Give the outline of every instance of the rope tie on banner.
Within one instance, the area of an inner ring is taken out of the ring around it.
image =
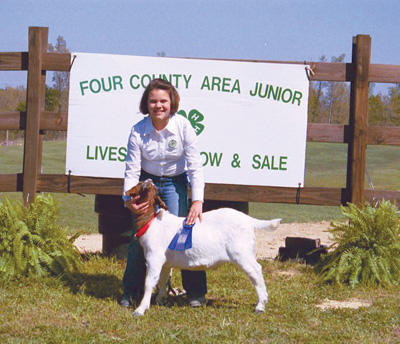
[[[78,55],[73,55],[73,58],[69,67],[69,71],[70,73],[73,64],[77,56]]]
[[[306,73],[307,77],[309,80],[310,81],[315,74],[314,68],[315,70],[315,65],[313,66],[309,66],[306,61],[304,61]]]
[[[71,170],[68,171],[67,180],[67,193],[71,193]],[[87,197],[83,194],[78,192],[77,194],[83,197]]]
[[[298,187],[296,193],[296,204],[298,205],[300,202],[300,197],[301,187],[301,183],[298,183]]]
[[[71,193],[71,170],[68,170],[67,187],[67,192],[70,193]],[[82,193],[78,192],[76,194],[83,197],[85,197],[87,196]]]

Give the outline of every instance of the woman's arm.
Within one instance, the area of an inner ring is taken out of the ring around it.
[[[202,218],[204,191],[204,176],[200,153],[198,146],[197,136],[194,130],[188,121],[185,123],[184,134],[184,147],[187,170],[187,174],[191,185],[192,203],[187,216],[187,224],[193,224],[198,217],[201,222]]]
[[[136,185],[139,181],[140,174],[141,168],[141,152],[139,143],[137,138],[135,134],[135,129],[133,128],[129,137],[127,148],[127,153],[125,165],[124,181],[123,196],[125,202],[129,199],[125,197],[126,192]]]

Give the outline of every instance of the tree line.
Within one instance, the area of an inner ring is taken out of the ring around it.
[[[321,81],[310,83],[308,111],[308,121],[315,123],[344,124],[348,123],[350,100],[350,83],[340,82],[332,82]],[[375,83],[371,83],[370,88],[368,114],[368,124],[379,126],[400,126],[400,83],[388,88],[387,94],[378,93],[374,94]],[[343,54],[338,57],[332,57],[330,62],[344,62],[345,55]],[[326,56],[322,56],[319,62],[327,62]]]
[[[66,112],[68,108],[69,72],[54,72],[50,74],[51,78],[51,82],[49,86],[46,79],[45,99],[45,111],[52,112]],[[18,87],[7,87],[3,89],[0,88],[0,112],[12,112],[16,111],[21,112],[26,112],[26,89],[23,85]],[[24,131],[20,130],[0,130],[0,144],[7,144],[14,141],[21,140],[24,136]],[[65,39],[59,35],[54,46],[52,43],[48,44],[48,52],[63,53],[69,53]],[[44,140],[65,139],[66,137],[66,132],[50,131],[46,131],[44,135]]]
[[[310,83],[308,111],[308,121],[312,123],[347,124],[348,122],[350,99],[350,83],[341,82],[315,81]],[[387,94],[377,93],[373,92],[375,84],[370,83],[369,108],[369,125],[388,126],[400,126],[400,83],[388,88]],[[68,105],[69,74],[65,72],[52,72],[51,84],[46,86],[45,105],[45,110],[51,112],[67,112]],[[26,87],[20,86],[15,88],[9,87],[0,90],[0,112],[17,111],[26,111]],[[23,131],[13,130],[4,130],[0,132],[0,144],[5,143],[23,138]],[[67,48],[66,42],[62,36],[58,36],[56,45],[48,44],[48,52],[64,53],[69,52]],[[49,131],[45,133],[45,139],[49,140],[54,139],[65,139],[66,133],[64,132]],[[344,62],[345,54],[339,56],[330,58],[330,62]],[[328,62],[326,56],[321,56],[320,62]],[[165,56],[165,53],[161,54],[157,53],[158,56]]]

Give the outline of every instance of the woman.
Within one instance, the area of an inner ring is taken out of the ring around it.
[[[145,89],[140,104],[141,113],[150,115],[133,126],[129,139],[124,184],[124,193],[137,184],[140,180],[151,178],[156,185],[161,197],[168,207],[170,212],[178,216],[186,217],[189,225],[195,223],[197,217],[201,222],[204,191],[204,180],[200,155],[197,145],[197,138],[194,130],[186,118],[175,114],[179,106],[179,95],[172,84],[162,79],[154,79]],[[143,292],[145,275],[145,265],[142,248],[133,235],[128,251],[127,265],[123,279],[124,295],[120,304],[128,308],[131,299],[141,298]],[[182,284],[187,293],[189,304],[193,307],[201,306],[205,301],[205,295],[207,291],[205,271],[193,271],[181,270]],[[146,211],[149,203],[136,204],[136,199],[131,200],[123,196],[127,208],[135,215]],[[186,175],[190,181],[192,197],[190,209],[188,201]]]

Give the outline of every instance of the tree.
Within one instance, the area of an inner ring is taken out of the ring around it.
[[[389,102],[388,107],[390,114],[390,121],[396,125],[400,125],[400,83],[399,83],[394,87],[389,88]]]
[[[52,79],[53,83],[53,87],[58,93],[58,107],[55,111],[63,112],[67,110],[68,99],[69,79],[69,72],[54,72]],[[54,47],[52,43],[48,44],[48,51],[58,53],[68,53],[67,45],[65,40],[64,40],[63,36],[58,36],[57,41]]]
[[[308,114],[309,112],[308,118],[309,122],[311,122],[316,123],[321,122],[321,103],[320,96],[318,96],[318,90],[312,86],[311,82],[310,85],[309,93]]]
[[[322,117],[323,119],[323,94],[324,82],[320,81],[310,82],[309,99],[309,122],[323,122]],[[318,61],[322,62],[326,62],[326,58],[323,54]]]
[[[318,82],[313,82],[311,85],[309,97],[309,120],[312,122],[323,122],[344,124],[347,122],[349,110],[349,86],[342,82],[334,82],[320,81]],[[345,55],[344,53],[338,57],[332,57],[330,62],[343,62]],[[320,62],[328,62],[324,55],[320,57]]]
[[[26,99],[26,90],[24,87],[20,86],[15,88],[11,87],[7,87],[3,89],[0,89],[0,112],[17,111],[15,110],[19,103],[25,101]]]
[[[385,105],[380,94],[376,95],[371,94],[369,98],[368,119],[369,125],[374,125],[385,124]]]
[[[55,112],[57,111],[59,106],[58,101],[59,96],[58,91],[57,89],[46,86],[45,95],[45,111],[50,112]],[[23,100],[18,103],[15,108],[15,111],[21,112],[25,112],[26,110],[26,100]]]
[[[333,123],[344,124],[348,121],[349,105],[350,101],[349,92],[349,86],[342,82],[327,82],[326,100],[327,104],[328,116],[328,123]],[[338,57],[332,57],[330,62],[334,63],[343,62],[346,54],[343,54]]]
[[[389,125],[400,126],[400,84],[398,84],[394,87],[389,87],[389,95],[383,95],[380,93],[376,95],[370,94],[369,101],[369,124],[374,125],[391,126]]]
[[[60,97],[59,90],[55,88],[50,88],[46,86],[45,105],[45,110],[51,112],[56,112],[59,108],[59,99]]]

